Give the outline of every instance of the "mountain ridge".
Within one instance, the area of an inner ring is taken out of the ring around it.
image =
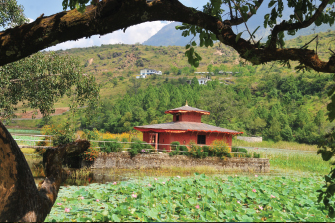
[[[182,30],[176,30],[175,27],[176,26],[183,24],[179,22],[174,22],[165,26],[154,35],[147,40],[142,43],[142,45],[157,46],[184,46],[189,43],[190,43],[193,38],[193,35],[185,37],[182,36]],[[297,31],[294,36],[288,35],[286,32],[285,40],[288,40],[296,38],[300,36],[304,36],[314,34],[321,32],[325,32],[328,30],[335,30],[335,26],[330,26],[326,24],[322,24],[321,26],[312,25],[304,29]],[[266,41],[267,37],[270,33],[270,29],[265,29],[262,25],[255,34],[257,40],[261,39],[262,43]],[[252,31],[257,28],[256,23],[252,23],[249,28]],[[245,31],[242,35],[242,38],[248,39],[249,35]],[[199,44],[198,34],[194,39]],[[240,32],[242,30],[239,25]]]

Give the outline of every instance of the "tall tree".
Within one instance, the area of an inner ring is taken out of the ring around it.
[[[205,91],[202,98],[199,103],[200,107],[204,107],[211,112],[211,118],[216,126],[226,126],[227,124],[232,122],[235,117],[239,117],[245,112],[246,108],[245,104],[240,101],[235,99],[234,91],[229,92],[225,87],[221,87],[214,91]]]
[[[18,5],[16,0],[8,0],[4,1],[1,1],[0,6],[0,27],[9,28],[10,28],[14,27],[18,25],[22,25],[23,23],[28,22],[28,19],[24,16],[23,11],[24,9],[22,5]]]
[[[16,62],[0,67],[0,120],[10,120],[13,116],[19,102],[26,102],[26,108],[39,109],[44,116],[51,114],[53,110],[53,104],[60,98],[65,95],[70,96],[74,93],[76,94],[76,102],[83,105],[86,100],[96,100],[99,90],[92,76],[82,74],[77,60],[67,57],[61,57],[53,53],[49,54],[38,53],[32,56]],[[88,150],[89,142],[78,142],[68,146],[64,145],[48,153],[48,155],[45,172],[47,177],[41,185],[37,188],[31,172],[22,152],[10,134],[5,127],[0,121],[0,221],[43,221],[51,209],[57,197],[58,192],[63,174],[62,169],[62,159],[68,152],[70,147],[79,147],[80,151]]]
[[[0,67],[0,164],[0,221],[43,221],[51,209],[57,197],[58,192],[63,174],[61,161],[66,154],[76,146],[81,151],[88,150],[89,142],[79,142],[68,145],[64,145],[57,149],[48,152],[45,172],[47,177],[41,185],[37,188],[29,167],[19,147],[1,122],[4,120],[10,120],[15,114],[19,102],[24,102],[24,109],[30,108],[39,109],[45,117],[49,115],[53,112],[53,104],[60,98],[65,95],[69,96],[76,94],[76,103],[83,105],[87,99],[96,100],[99,90],[93,77],[82,73],[77,60],[69,57],[61,57],[56,54],[39,53],[16,62]],[[8,1],[0,3],[0,13],[1,25],[12,25],[21,21],[26,21],[22,17],[22,9],[15,6],[16,1]],[[7,11],[7,17],[3,15]]]
[[[320,134],[323,129],[326,120],[325,119],[324,112],[323,110],[319,110],[317,113],[316,118],[315,116],[314,122],[318,128],[319,134]]]

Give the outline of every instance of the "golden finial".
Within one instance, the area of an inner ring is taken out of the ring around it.
[[[188,106],[187,99],[186,102],[185,106]]]

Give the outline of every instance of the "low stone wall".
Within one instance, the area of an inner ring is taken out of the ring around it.
[[[208,157],[203,159],[195,158],[190,157],[182,155],[177,155],[170,157],[168,153],[148,154],[139,154],[132,158],[129,153],[125,152],[120,152],[118,153],[100,153],[94,162],[89,162],[83,161],[82,166],[89,166],[92,168],[118,168],[123,169],[144,168],[175,167],[184,167],[207,166],[213,167],[219,170],[223,169],[228,170],[248,172],[259,172],[266,173],[270,171],[270,165],[268,159],[260,158],[227,158],[224,160],[217,157]]]
[[[248,137],[240,136],[236,136],[236,139],[245,141],[250,142],[262,142],[262,137]]]

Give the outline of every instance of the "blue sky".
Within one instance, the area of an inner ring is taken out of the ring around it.
[[[155,22],[149,22],[134,26],[128,28],[124,34],[121,30],[116,31],[113,33],[102,36],[97,35],[87,39],[84,38],[77,41],[70,41],[62,43],[52,47],[48,48],[48,50],[53,50],[66,49],[80,47],[89,47],[95,45],[99,46],[102,44],[113,44],[120,43],[133,44],[138,42],[141,43],[148,39],[159,31],[163,27],[169,23],[165,21],[157,21]],[[23,5],[25,14],[32,22],[43,13],[45,17],[62,11],[62,0],[17,0],[18,4]],[[202,6],[206,4],[207,0],[180,0],[184,5],[197,8],[202,8]],[[141,32],[141,30],[146,30],[146,32]]]

